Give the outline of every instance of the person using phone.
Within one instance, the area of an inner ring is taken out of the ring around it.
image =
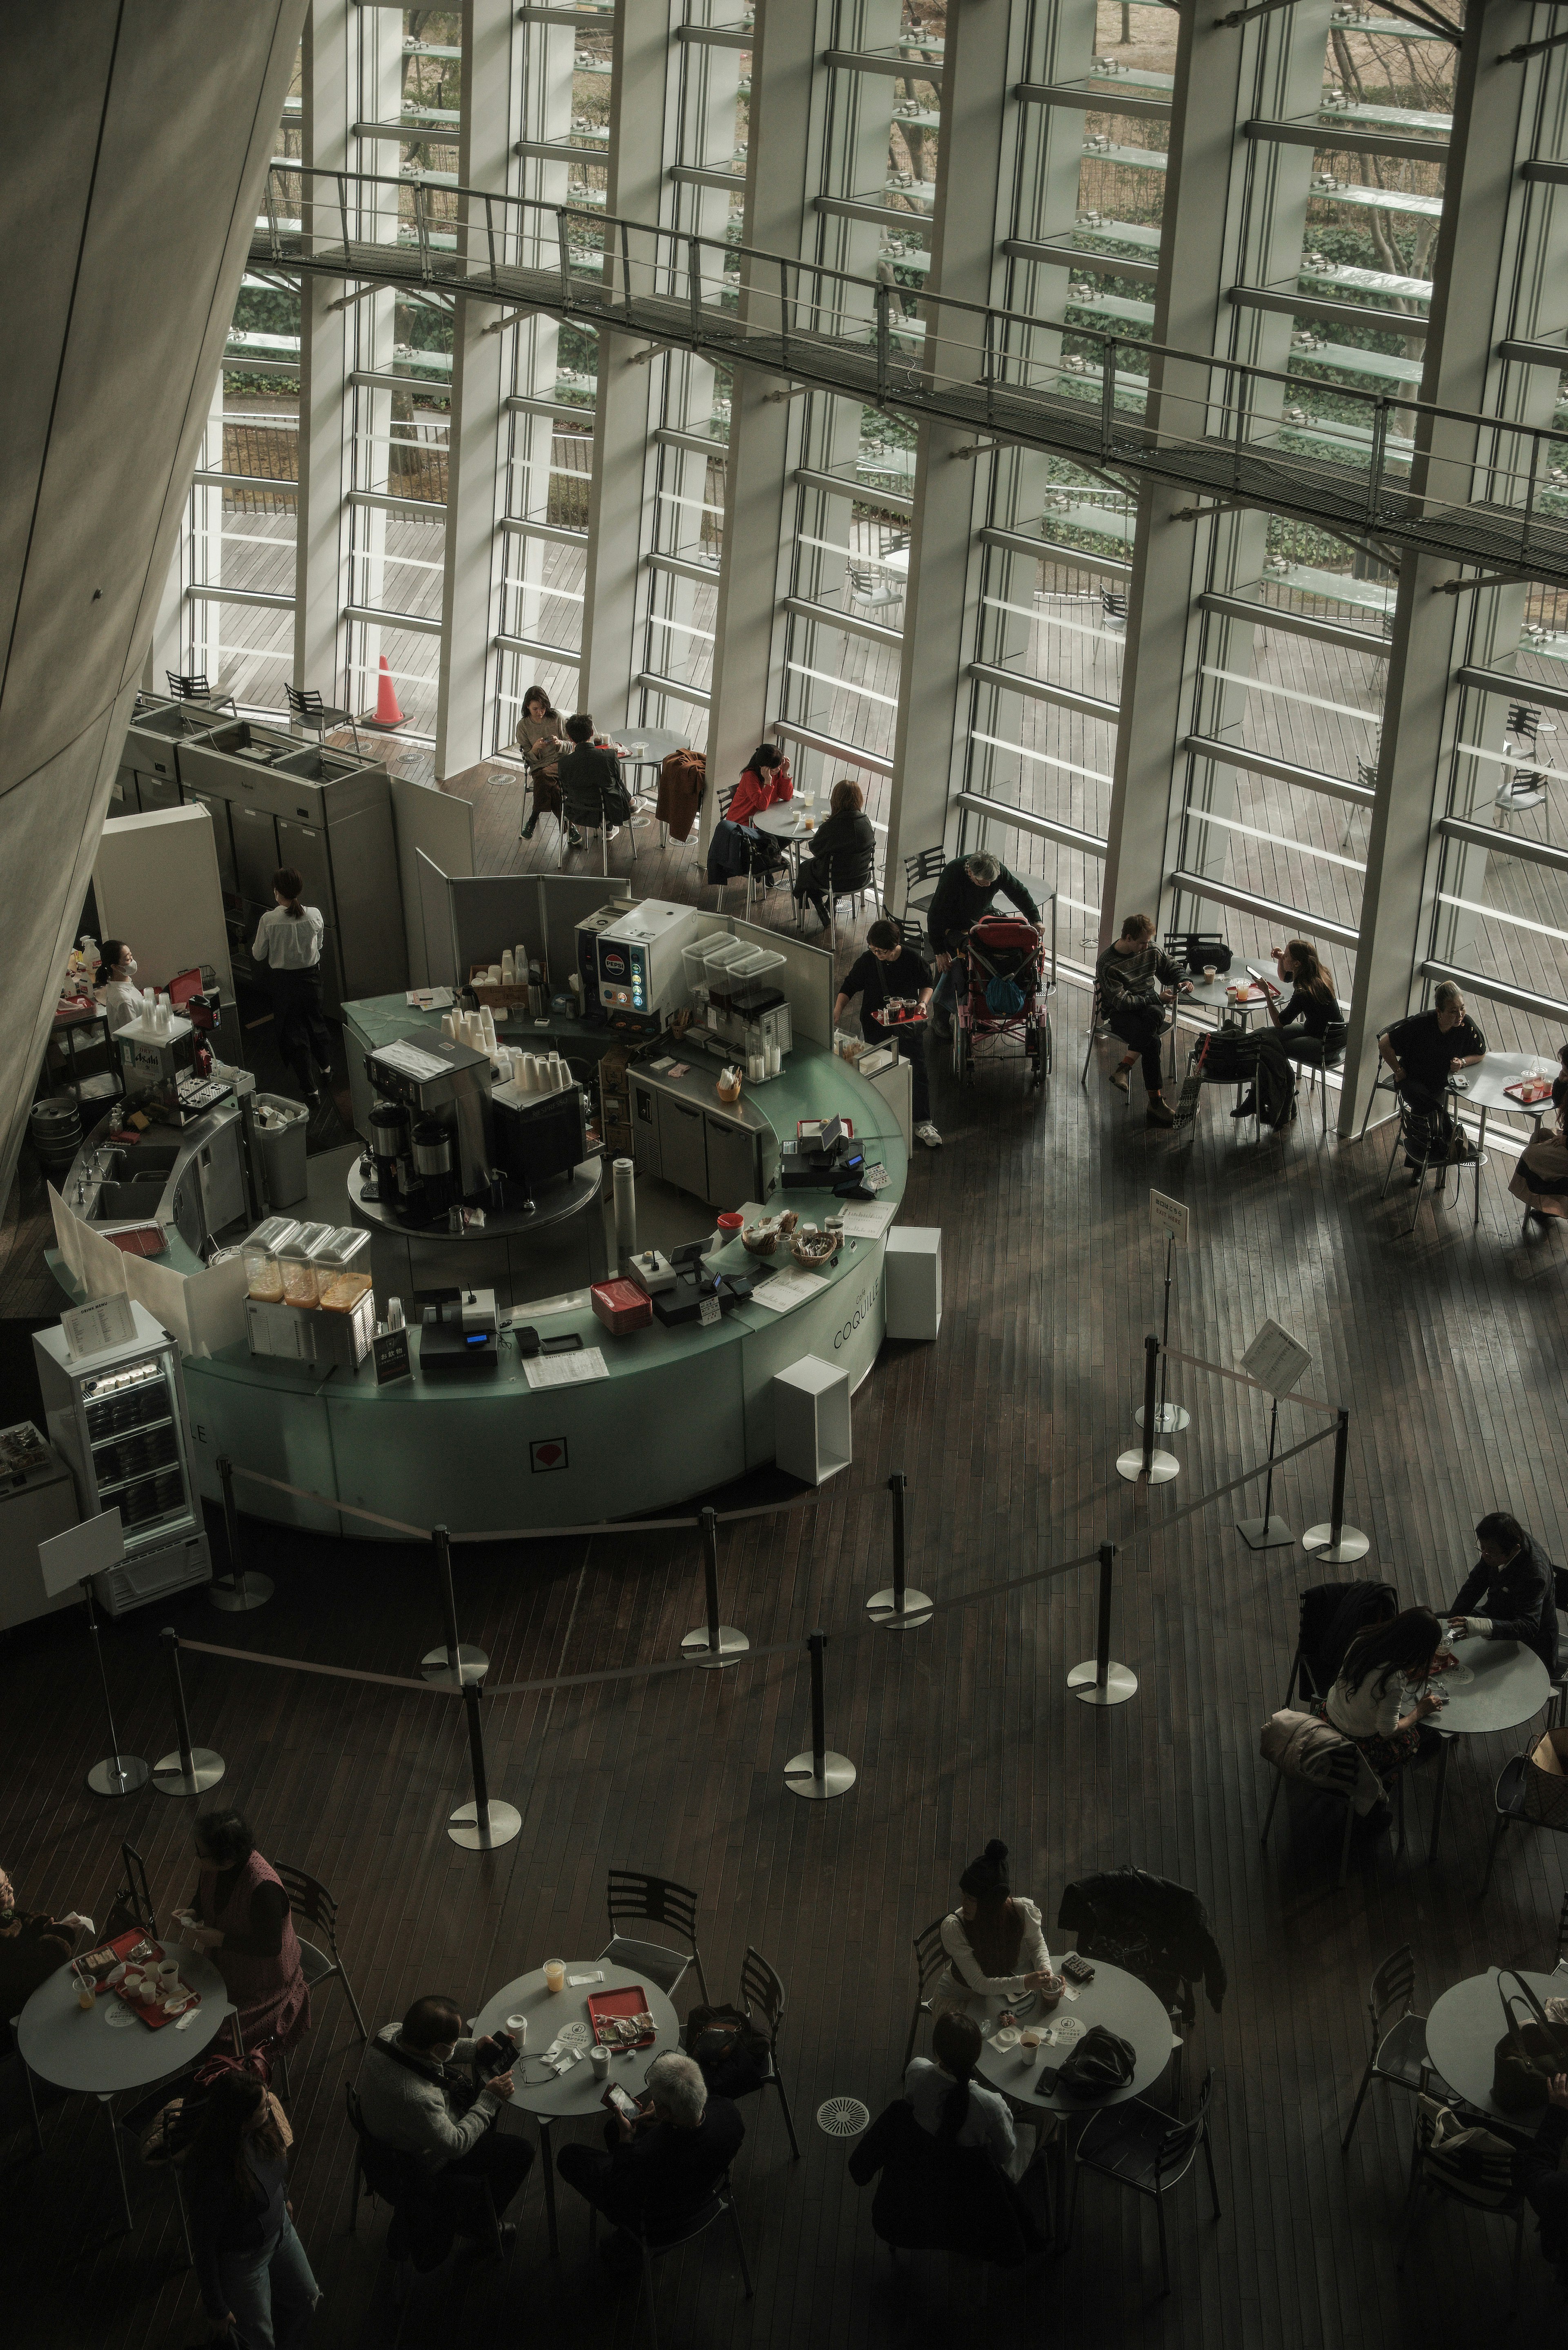
[[[1475,1528],[1480,1555],[1457,1595],[1448,1619],[1453,1638],[1473,1637],[1517,1641],[1532,1649],[1553,1673],[1556,1665],[1557,1621],[1552,1568],[1545,1554],[1515,1517],[1505,1512],[1488,1513]]]
[[[1271,1023],[1286,1056],[1297,1065],[1331,1066],[1344,1055],[1348,1033],[1331,980],[1312,942],[1295,939],[1273,953],[1282,985],[1290,987],[1288,1000],[1280,1004],[1280,989],[1264,981],[1265,1004]],[[1254,1091],[1250,1089],[1232,1115],[1239,1118],[1254,1113]]]
[[[1169,1128],[1176,1119],[1163,1099],[1160,1042],[1166,1023],[1164,1004],[1174,1002],[1178,993],[1190,991],[1191,982],[1179,965],[1156,945],[1156,925],[1151,916],[1139,911],[1124,919],[1119,936],[1104,950],[1095,966],[1100,1012],[1113,1034],[1127,1047],[1124,1056],[1110,1071],[1110,1082],[1124,1093],[1129,1089],[1131,1068],[1141,1060],[1147,1097],[1146,1124]]]
[[[676,2235],[711,2197],[744,2139],[744,2123],[732,2101],[709,2093],[699,2065],[689,2056],[672,2050],[655,2058],[647,2069],[648,2106],[630,2115],[612,2090],[602,2151],[580,2144],[563,2147],[556,2161],[558,2175],[616,2225],[617,2234],[605,2245],[603,2256],[611,2266],[634,2266],[641,2260],[637,2237],[655,2241]]]
[[[1037,1904],[1011,1891],[1007,1845],[992,1838],[981,1856],[967,1866],[959,1878],[961,1902],[942,1922],[940,1935],[950,1962],[933,1994],[933,2005],[961,2005],[973,1993],[1007,2000],[1021,1999],[1025,1991],[1059,1984],[1053,1971]]]
[[[1340,1673],[1324,1704],[1328,1724],[1357,1746],[1381,1782],[1423,1752],[1422,1731],[1428,1716],[1439,1711],[1444,1700],[1428,1688],[1405,1711],[1408,1688],[1426,1679],[1442,1640],[1442,1627],[1429,1609],[1416,1607],[1403,1611],[1389,1621],[1367,1626],[1349,1644]],[[1434,1733],[1426,1732],[1428,1746],[1437,1746]],[[1374,1813],[1376,1825],[1386,1824]]]
[[[511,2070],[493,2074],[475,2092],[470,2072],[475,2056],[494,2043],[464,2036],[462,2013],[451,1998],[428,1994],[415,2000],[400,2022],[384,2026],[365,2054],[357,2084],[366,2131],[383,2146],[411,2158],[430,2186],[434,2200],[458,2232],[483,2238],[490,2231],[476,2187],[485,2181],[498,2221],[519,2192],[534,2159],[534,2147],[518,2135],[499,2133],[493,2126],[514,2094]],[[501,2230],[503,2246],[512,2231]]]

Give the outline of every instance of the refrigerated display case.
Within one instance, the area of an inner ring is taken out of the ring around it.
[[[60,1326],[35,1333],[34,1341],[50,1439],[71,1469],[83,1520],[118,1507],[124,1530],[124,1563],[96,1578],[99,1605],[113,1617],[212,1576],[200,1503],[193,1492],[188,1421],[177,1346],[144,1307],[130,1302],[136,1334],[131,1340],[88,1357],[72,1357]]]

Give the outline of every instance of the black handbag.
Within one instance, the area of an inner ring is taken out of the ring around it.
[[[1131,2084],[1136,2071],[1136,2053],[1129,2043],[1103,2025],[1092,2026],[1071,2052],[1059,2071],[1059,2088],[1085,2101],[1103,2097]]]
[[[1535,1993],[1517,1971],[1500,1972],[1498,1985],[1505,2029],[1494,2050],[1492,2100],[1505,2114],[1526,2112],[1546,2104],[1549,2082],[1555,2074],[1568,2071],[1568,2030],[1551,2022]],[[1521,2024],[1512,2014],[1513,2004],[1521,2001],[1531,2009],[1532,2020]],[[1503,1991],[1504,1981],[1511,1979],[1518,1988],[1512,1994]]]
[[[1200,978],[1207,965],[1212,964],[1217,973],[1227,973],[1232,966],[1233,952],[1226,941],[1216,934],[1172,932],[1166,935],[1163,947],[1172,961],[1185,964],[1189,976]]]

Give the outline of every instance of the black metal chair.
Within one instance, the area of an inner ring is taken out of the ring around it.
[[[318,691],[287,686],[286,691],[288,708],[293,721],[317,733],[318,743],[326,729],[347,726],[353,735],[356,752],[360,751],[356,721],[350,711],[326,704]]]
[[[1096,983],[1093,990],[1087,1031],[1085,1053],[1080,1078],[1081,1085],[1086,1088],[1086,1078],[1097,1039],[1102,1032],[1111,1035],[1102,1002],[1100,990]],[[1123,1095],[1130,1110],[1131,1105],[1131,1087],[1130,1081]],[[1162,1035],[1166,1033],[1162,1025]]]
[[[902,858],[905,880],[904,907],[906,914],[922,912],[928,910],[936,893],[936,885],[949,860],[944,847],[939,844]]]
[[[1306,1071],[1309,1080],[1309,1118],[1312,1097],[1315,1092],[1320,1097],[1320,1141],[1326,1137],[1326,1073],[1331,1068],[1338,1069],[1343,1064],[1346,1045],[1342,1023],[1336,1027],[1331,1027],[1324,1038],[1293,1037],[1289,1056],[1298,1069]]]
[[[1484,1898],[1490,1887],[1498,1852],[1507,1827],[1513,1822],[1544,1828],[1555,1833],[1568,1832],[1568,1816],[1559,1819],[1547,1816],[1542,1811],[1534,1780],[1544,1774],[1531,1773],[1529,1750],[1511,1758],[1504,1766],[1495,1785],[1494,1801],[1497,1816],[1479,1898]]]
[[[742,1997],[744,2012],[764,2031],[769,2042],[769,2071],[760,2086],[777,2090],[794,2160],[800,2160],[800,2150],[778,2063],[777,2043],[785,2006],[784,1988],[772,1966],[753,1948],[748,1946],[742,1972]]]
[[[213,691],[204,672],[183,673],[165,671],[171,695],[174,700],[198,702],[221,707],[226,704],[230,712],[237,715],[236,702],[233,694],[223,691]]]
[[[948,1965],[947,1955],[941,1940],[941,1929],[946,1918],[940,1918],[916,1934],[913,1943],[918,1980],[917,1996],[903,2062],[906,2071],[912,2057],[921,2016],[930,2012],[929,1991]]]
[[[1397,1093],[1397,1117],[1395,1139],[1379,1199],[1386,1197],[1402,1145],[1414,1156],[1417,1154],[1414,1185],[1416,1196],[1410,1222],[1402,1237],[1408,1237],[1414,1232],[1425,1194],[1426,1174],[1435,1170],[1438,1180],[1432,1198],[1433,1208],[1445,1193],[1447,1174],[1451,1165],[1455,1175],[1455,1198],[1459,1199],[1462,1172],[1472,1171],[1476,1187],[1478,1217],[1480,1173],[1488,1161],[1486,1154],[1472,1149],[1468,1158],[1450,1161],[1435,1119],[1414,1110],[1402,1095]],[[1418,1119],[1427,1137],[1424,1147],[1412,1141],[1410,1129]],[[1444,1156],[1433,1156],[1440,1148]]]
[[[727,2170],[717,2182],[710,2198],[681,2226],[678,2233],[652,2239],[622,2220],[621,2230],[637,2243],[641,2254],[642,2283],[653,2350],[658,2350],[659,2335],[655,2294],[654,2264],[657,2260],[696,2240],[722,2217],[729,2219],[748,2300],[754,2296],[754,2289]],[[590,2244],[597,2244],[598,2212],[597,2205],[590,2204]]]
[[[857,914],[863,914],[867,896],[874,897],[877,888],[874,849],[868,864],[863,853],[840,851],[831,854],[828,860],[828,878],[826,891],[829,915],[830,945],[836,950],[836,916],[839,904],[847,899]]]
[[[1568,1893],[1565,1893],[1558,1921],[1555,1966],[1559,1970],[1568,1969]]]
[[[141,1855],[127,1842],[121,1841],[120,1849],[124,1877],[111,1902],[106,1925],[106,1938],[109,1939],[135,1926],[151,1938],[157,1939],[158,1928]]]
[[[273,1864],[289,1899],[306,1981],[312,1991],[335,1978],[341,1981],[362,2042],[370,2038],[338,1950],[337,1933],[337,1904],[326,1887],[304,1871],[286,1863]],[[324,1937],[326,1950],[308,1940],[300,1929],[303,1924]]]
[[[1551,1670],[1553,1697],[1548,1713],[1548,1726],[1562,1726],[1568,1712],[1568,1641],[1564,1638],[1561,1614],[1568,1608],[1568,1570],[1553,1565],[1552,1569],[1554,1606],[1558,1613],[1556,1649]]]
[[[166,2176],[172,2188],[180,2220],[187,2266],[194,2267],[194,2254],[179,2162],[168,2158],[146,2159],[141,2157],[142,2139],[161,2111],[183,2093],[198,2060],[193,2060],[182,2073],[163,2080],[130,2107],[116,2113],[111,2107],[111,2120],[130,2146],[134,2170]]]
[[[1065,2240],[1071,2241],[1080,2180],[1085,2168],[1155,2202],[1158,2230],[1163,2297],[1170,2292],[1169,2259],[1164,2206],[1165,2197],[1189,2173],[1201,2148],[1207,2168],[1215,2223],[1222,2217],[1210,2138],[1209,2118],[1213,2075],[1211,2067],[1202,2082],[1196,2115],[1185,2121],[1173,2121],[1170,2115],[1136,2097],[1096,2115],[1081,2136],[1075,2151],[1073,2191]]]
[[[744,872],[724,876],[712,884],[716,889],[715,909],[722,910],[728,887],[743,879],[746,886],[746,915],[749,920],[758,895],[766,893],[771,879],[779,875],[775,844],[759,834],[749,839],[747,866]],[[739,787],[738,782],[717,792],[715,802],[719,821],[727,820],[731,805]]]
[[[1126,591],[1102,588],[1099,593],[1103,618],[1108,625],[1114,628],[1119,625],[1125,631],[1127,611]]]
[[[703,2003],[712,2004],[696,1940],[696,1897],[690,1889],[646,1872],[611,1869],[607,1874],[607,1908],[613,1938],[599,1956],[602,1960],[649,1974],[670,1999],[689,1967],[695,1966]],[[684,1937],[690,1947],[684,1951],[621,1936],[618,1929],[622,1922],[661,1923]]]
[[[1376,1041],[1379,1050],[1373,1087],[1368,1091],[1362,1126],[1358,1132],[1357,1140],[1364,1139],[1376,1096],[1380,1093],[1397,1094],[1398,1083],[1387,1064],[1381,1056],[1381,1046],[1391,1029],[1386,1028],[1378,1033]]]
[[[1355,1580],[1310,1586],[1300,1594],[1297,1646],[1282,1705],[1288,1711],[1298,1688],[1307,1710],[1317,1710],[1325,1699],[1352,1638],[1373,1622],[1389,1621],[1397,1611],[1397,1594],[1395,1586],[1379,1581]]]
[[[1449,2089],[1433,2072],[1426,2047],[1425,2015],[1413,2011],[1415,1965],[1412,1948],[1407,1943],[1382,1962],[1369,1986],[1367,2007],[1371,2033],[1371,2050],[1342,2142],[1342,2153],[1346,2153],[1370,2085],[1376,2078],[1421,2095],[1433,2085],[1445,2096]]]
[[[1424,2095],[1417,2103],[1406,2218],[1395,2268],[1401,2272],[1424,2194],[1439,2194],[1462,2206],[1512,2221],[1514,2229],[1509,2316],[1516,2313],[1526,2208],[1524,2198],[1511,2187],[1512,2150],[1500,2138],[1498,2153],[1478,2164],[1477,2192],[1469,2194],[1455,2178],[1432,2177],[1426,2172],[1424,2159],[1434,2141],[1439,2117],[1455,2110]],[[1462,2123],[1469,2117],[1461,2112],[1455,2116]]]

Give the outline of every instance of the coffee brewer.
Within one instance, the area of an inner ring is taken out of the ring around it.
[[[450,1038],[402,1039],[366,1055],[366,1074],[380,1097],[370,1118],[379,1196],[411,1224],[441,1222],[452,1205],[484,1195],[493,1158],[490,1057]]]

